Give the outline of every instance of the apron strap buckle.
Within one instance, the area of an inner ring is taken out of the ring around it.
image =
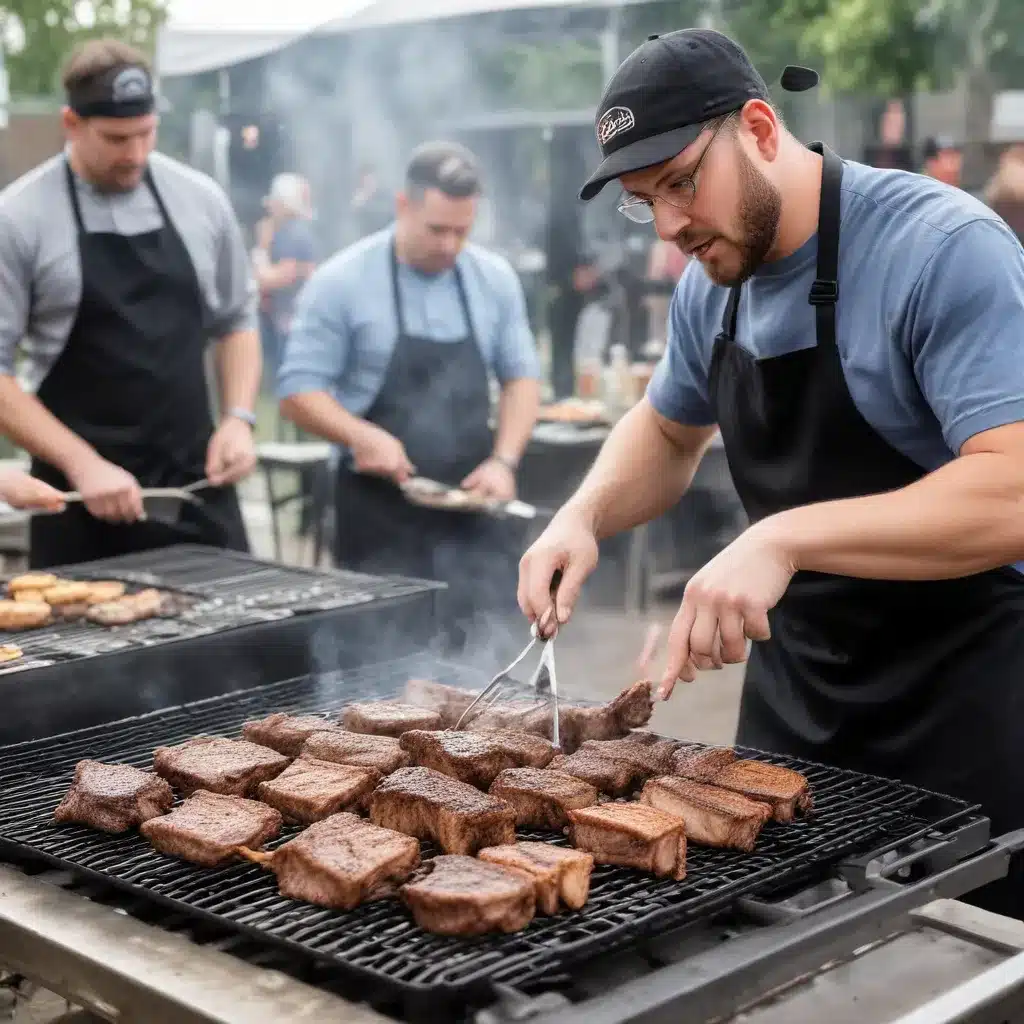
[[[811,285],[808,302],[813,306],[819,306],[836,305],[838,298],[838,281],[817,279]]]

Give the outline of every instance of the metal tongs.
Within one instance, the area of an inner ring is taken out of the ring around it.
[[[549,608],[531,628],[531,640],[519,655],[504,669],[495,676],[488,685],[464,711],[453,729],[458,730],[476,706],[483,701],[485,710],[500,700],[513,670],[526,658],[539,642],[543,647],[541,658],[527,686],[539,696],[550,696],[553,706],[552,742],[556,748],[560,748],[560,719],[558,705],[558,691],[554,647],[554,641],[558,631],[556,596],[562,577],[562,570],[556,570],[550,588],[552,603]]]

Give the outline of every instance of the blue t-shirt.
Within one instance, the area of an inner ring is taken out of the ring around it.
[[[300,263],[313,263],[315,259],[315,241],[310,223],[303,219],[289,219],[281,224],[275,232],[271,242],[269,257],[272,264],[287,260],[294,260]],[[296,284],[270,292],[268,301],[270,314],[279,328],[286,329],[292,315],[296,298],[304,282],[301,278]]]
[[[928,471],[947,463],[974,434],[1024,419],[1024,249],[1008,226],[977,199],[925,176],[846,162],[843,174],[837,341],[847,384],[858,410],[886,441]],[[668,347],[647,391],[655,410],[671,420],[695,426],[715,423],[708,387],[708,371],[714,339],[720,329],[729,289],[713,286],[697,261],[691,261],[679,282],[670,308]],[[815,319],[807,294],[816,275],[817,236],[792,255],[764,266],[744,286],[737,327],[737,342],[759,359],[815,346]]]

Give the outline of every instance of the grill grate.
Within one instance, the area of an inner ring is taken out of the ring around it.
[[[264,562],[240,553],[187,545],[63,568],[60,573],[68,578],[120,580],[136,588],[153,586],[194,596],[194,600],[173,618],[152,619],[113,630],[83,622],[60,624],[27,632],[0,632],[0,643],[16,643],[25,657],[0,668],[2,674],[214,634],[241,627],[277,621],[298,614],[323,612],[398,598],[437,588],[437,584],[397,577],[373,577],[344,571],[308,569]]]
[[[468,687],[481,680],[453,667],[438,668],[415,658],[324,677],[288,681],[54,738],[0,748],[0,776],[7,783],[0,799],[0,844],[6,854],[39,858],[271,944],[280,944],[314,962],[330,964],[359,984],[362,999],[401,1006],[404,1016],[438,1020],[444,1006],[464,1008],[487,999],[496,983],[533,989],[557,977],[564,966],[717,912],[742,894],[763,893],[827,868],[850,854],[861,854],[929,833],[941,824],[965,817],[972,810],[966,804],[897,783],[779,757],[767,759],[804,771],[812,784],[817,811],[813,818],[785,826],[768,824],[753,855],[690,847],[687,877],[684,882],[660,881],[634,871],[605,867],[595,869],[590,901],[581,913],[536,919],[524,933],[473,940],[444,939],[421,932],[395,900],[370,904],[344,914],[282,899],[271,874],[249,864],[209,872],[158,854],[139,836],[111,837],[82,828],[54,826],[50,815],[68,786],[75,762],[84,756],[150,767],[153,747],[182,741],[198,733],[238,736],[242,722],[275,710],[329,712],[357,699],[397,693],[411,675],[430,674]],[[567,841],[558,834],[520,833],[558,843]]]

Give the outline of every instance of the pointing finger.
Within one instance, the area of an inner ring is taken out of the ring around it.
[[[662,680],[662,693],[671,693],[677,679],[682,678],[690,682],[696,677],[690,658],[690,637],[697,610],[685,596],[669,630],[667,660]]]

